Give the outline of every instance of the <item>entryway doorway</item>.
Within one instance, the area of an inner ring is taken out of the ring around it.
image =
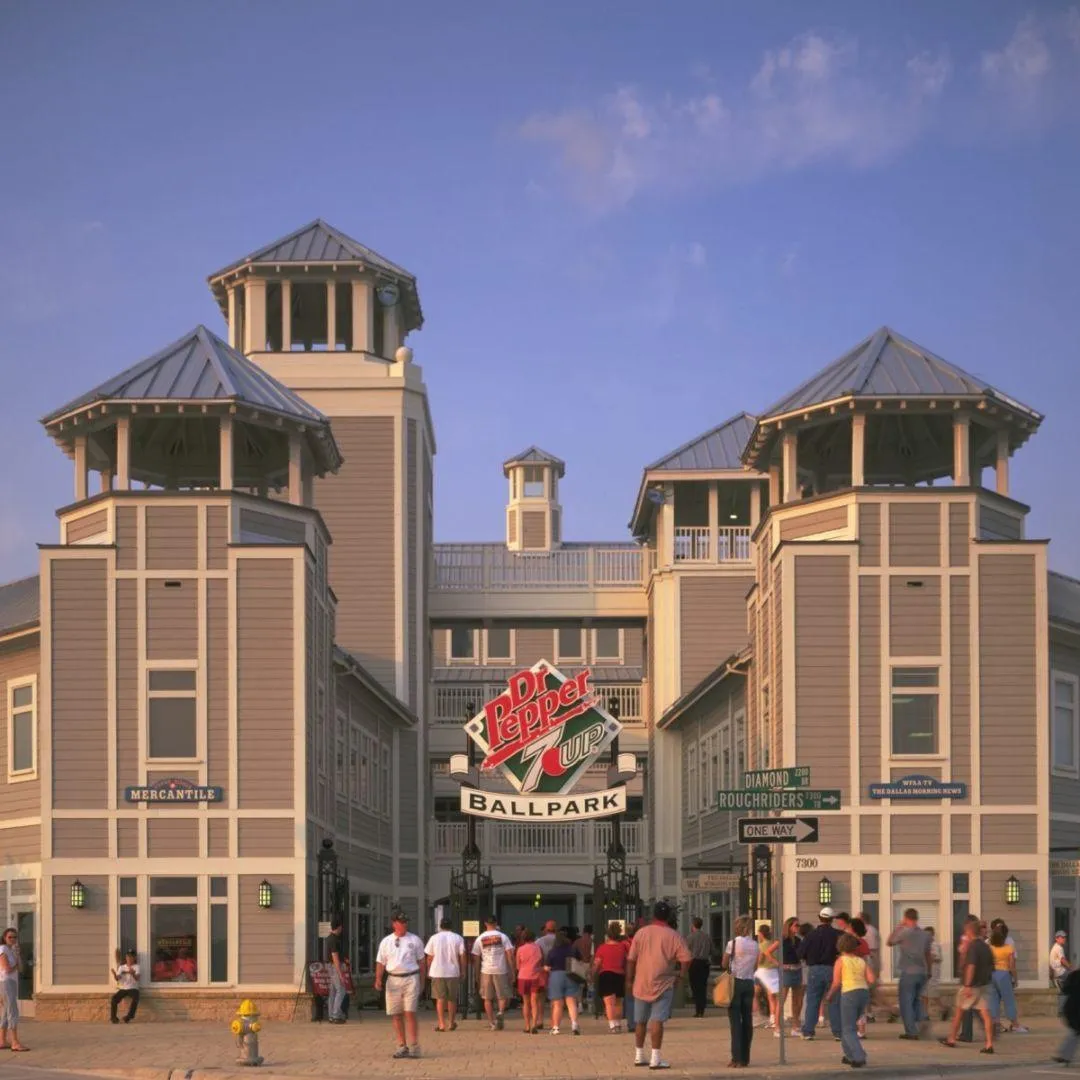
[[[11,908],[12,924],[18,934],[18,940],[23,966],[18,978],[18,987],[17,992],[20,1016],[31,1018],[35,1017],[35,1005],[34,1001],[37,941],[36,936],[36,910],[34,906],[12,904]]]

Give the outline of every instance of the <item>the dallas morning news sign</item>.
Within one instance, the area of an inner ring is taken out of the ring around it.
[[[508,795],[470,787],[461,788],[460,810],[471,815],[510,820],[579,820],[613,815],[626,811],[626,789],[622,787],[574,795],[568,794],[586,769],[604,752],[621,730],[621,724],[602,707],[589,685],[590,670],[568,678],[544,660],[510,677],[505,691],[487,703],[464,728],[485,755],[480,767],[481,774],[499,768],[518,794]]]

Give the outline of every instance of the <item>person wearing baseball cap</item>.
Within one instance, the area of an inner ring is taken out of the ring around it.
[[[819,913],[819,925],[799,943],[798,958],[807,964],[807,982],[805,994],[805,1011],[801,1035],[804,1040],[812,1040],[815,1036],[815,1029],[822,1003],[832,984],[834,967],[839,954],[836,946],[842,933],[832,925],[835,913],[831,907],[823,906]],[[839,1039],[841,1034],[839,994],[830,1001],[828,1008],[829,1022],[834,1038]]]
[[[426,976],[427,962],[424,943],[420,937],[409,932],[409,915],[399,909],[392,914],[392,932],[381,940],[377,953],[374,986],[377,993],[382,990],[385,978],[386,988],[386,1012],[391,1018],[398,1045],[393,1058],[420,1057],[420,1050],[418,1038],[417,1009]]]

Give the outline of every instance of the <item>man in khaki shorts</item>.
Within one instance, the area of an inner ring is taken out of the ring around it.
[[[501,1030],[504,1026],[504,1014],[508,1004],[514,979],[513,955],[514,947],[509,938],[499,929],[496,917],[490,914],[485,920],[485,930],[475,941],[472,950],[478,972],[480,992],[490,1024],[491,1030]],[[497,1001],[498,1012],[493,1012]]]
[[[452,930],[452,921],[444,917],[440,923],[440,930],[429,939],[425,950],[429,960],[428,974],[431,981],[433,996],[435,1000],[438,1020],[436,1031],[456,1030],[456,1013],[461,980],[466,970],[466,949],[464,939]]]
[[[409,932],[407,914],[397,910],[392,917],[392,932],[381,941],[377,954],[374,987],[377,992],[386,986],[386,1012],[391,1018],[398,1045],[393,1058],[420,1057],[416,1012],[426,976],[427,961],[424,943],[418,936]]]

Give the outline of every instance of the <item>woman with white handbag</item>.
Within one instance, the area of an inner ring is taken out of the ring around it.
[[[731,1035],[731,1059],[728,1064],[729,1069],[749,1067],[751,1045],[753,1034],[753,1009],[755,977],[760,949],[753,935],[753,920],[746,915],[735,920],[733,939],[727,943],[722,961],[725,971],[732,977],[733,983],[730,989],[729,1020]]]

